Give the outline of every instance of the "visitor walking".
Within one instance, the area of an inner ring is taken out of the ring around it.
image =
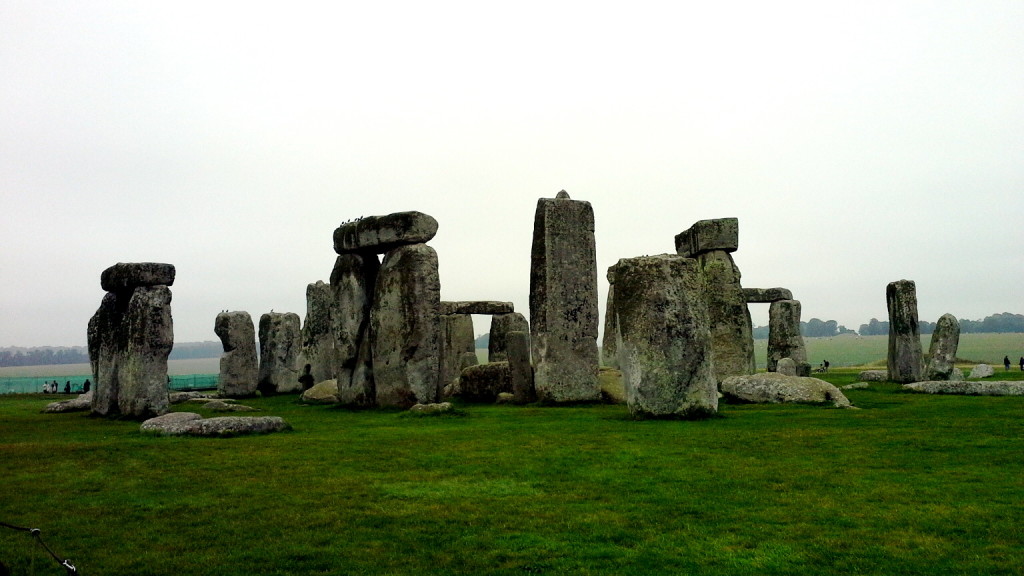
[[[1008,357],[1009,356],[1004,356],[1004,367],[1006,371],[1009,371],[1010,367],[1010,361]]]
[[[1019,363],[1020,365],[1020,369],[1023,373],[1024,371],[1024,356],[1022,356]]]

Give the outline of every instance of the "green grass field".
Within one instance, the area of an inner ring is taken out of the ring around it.
[[[389,411],[352,411],[297,404],[292,396],[256,399],[248,403],[291,422],[295,431],[275,435],[221,439],[165,438],[140,434],[137,423],[94,418],[81,414],[40,415],[46,397],[22,395],[0,396],[0,444],[4,473],[0,488],[0,521],[41,528],[46,542],[86,574],[218,575],[409,574],[1019,574],[1024,562],[1024,473],[1024,398],[946,397],[909,394],[886,384],[848,393],[860,411],[803,406],[724,405],[721,417],[696,422],[631,420],[622,404],[555,408],[466,405],[461,416],[416,418]],[[26,534],[0,529],[0,559],[16,573],[62,574]],[[840,384],[855,379],[856,370],[837,370],[827,377]]]

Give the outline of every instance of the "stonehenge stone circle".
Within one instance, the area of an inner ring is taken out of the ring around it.
[[[371,253],[384,254],[399,246],[426,243],[436,235],[438,224],[434,218],[421,212],[409,211],[380,216],[369,216],[342,225],[334,231],[334,249],[338,254],[353,253]]]
[[[957,379],[953,373],[958,372],[955,368],[955,363],[960,333],[959,321],[952,314],[944,314],[938,320],[931,338],[925,375],[926,380],[935,381],[952,380]]]
[[[376,401],[379,406],[407,408],[418,403],[433,403],[439,399],[441,390],[439,375],[439,328],[440,286],[437,255],[433,248],[424,244],[412,244],[395,248],[386,254],[377,278],[370,315],[370,336]]]
[[[597,344],[598,324],[598,307],[594,214],[590,202],[573,200],[562,190],[556,199],[542,198],[538,200],[535,216],[531,263],[530,294],[530,315],[532,355],[535,367],[534,379],[538,400],[550,403],[598,401],[601,396],[597,375],[599,367]]]
[[[675,236],[676,251],[679,255],[690,258],[707,252],[716,251],[735,252],[738,248],[738,218],[723,218],[698,221],[689,229]]]
[[[216,318],[214,331],[221,341],[223,348],[220,364],[217,391],[221,397],[242,397],[254,395],[257,390],[259,364],[257,353],[255,329],[253,321],[248,313],[243,311],[221,312]]]
[[[792,292],[788,289],[775,287],[777,288],[743,288],[743,293],[748,303],[769,303],[782,300],[793,300]]]
[[[440,305],[440,315],[464,314],[491,315],[506,314],[514,312],[514,308],[513,303],[509,302],[495,301],[442,301]]]
[[[807,357],[804,342],[800,330],[801,304],[796,300],[783,300],[770,303],[769,311],[769,339],[767,349],[767,371],[775,372],[779,359],[789,357],[798,365],[807,363]]]
[[[889,377],[891,381],[904,384],[922,380],[923,367],[923,358],[919,332],[916,290],[916,284],[909,280],[900,280],[887,284],[886,298],[890,324],[887,361]]]
[[[95,386],[90,408],[94,414],[142,419],[163,414],[169,410],[167,383],[167,358],[173,346],[173,324],[170,305],[172,297],[169,287],[174,282],[175,270],[173,265],[156,263],[118,263],[101,273],[101,285],[107,292],[88,326],[88,348]]]
[[[699,417],[718,412],[718,388],[713,369],[712,348],[708,308],[700,265],[696,260],[674,255],[660,255],[619,260],[615,268],[615,310],[618,328],[618,354],[629,411],[636,417]]]
[[[300,320],[297,314],[290,312],[286,313],[270,312],[262,315],[259,324],[260,356],[257,389],[264,394],[286,393],[301,391],[301,385],[298,380],[301,368],[298,364],[301,348],[301,337]]]
[[[459,377],[462,371],[465,353],[472,353],[473,364],[477,364],[475,350],[475,339],[471,314],[465,313],[439,315],[440,345],[439,355],[440,359],[439,379],[442,387]]]
[[[488,348],[488,362],[504,361],[508,359],[507,348],[508,334],[513,331],[521,331],[529,333],[530,329],[529,323],[521,313],[512,312],[504,314],[496,314],[491,317]]]

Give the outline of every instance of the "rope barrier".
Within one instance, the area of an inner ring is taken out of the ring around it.
[[[69,559],[62,559],[41,539],[41,530],[37,528],[29,528],[12,525],[5,522],[0,521],[0,527],[3,527],[18,531],[27,532],[43,547],[56,562],[64,568],[69,575],[78,575],[77,568],[71,563]]]

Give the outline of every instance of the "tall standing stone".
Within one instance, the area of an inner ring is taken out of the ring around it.
[[[910,383],[922,380],[923,366],[923,358],[919,332],[916,292],[916,284],[909,280],[900,280],[887,284],[886,297],[890,324],[889,329],[887,362],[890,380],[899,383]]]
[[[258,359],[254,324],[250,315],[245,311],[221,312],[216,318],[214,331],[221,341],[223,348],[223,354],[220,360],[220,369],[218,383],[218,395],[224,397],[242,397],[254,395],[257,390],[258,376]]]
[[[471,314],[451,314],[439,316],[440,326],[440,383],[443,388],[459,377],[462,372],[463,354],[472,353],[475,361],[475,339]]]
[[[292,313],[280,313],[270,312],[262,315],[259,324],[260,356],[258,379],[258,390],[265,394],[300,392],[302,387],[298,380],[300,372],[299,359],[301,351],[301,332],[299,315]]]
[[[779,300],[771,303],[769,307],[769,337],[767,355],[767,371],[774,372],[779,360],[787,357],[792,359],[798,366],[808,362],[803,338],[800,331],[801,303],[796,300]]]
[[[928,362],[925,375],[926,380],[950,380],[954,371],[960,333],[960,327],[957,319],[951,314],[947,314],[941,316],[937,322],[930,341],[928,356]]]
[[[523,315],[515,312],[492,315],[489,334],[488,353],[488,362],[508,361],[507,347],[508,333],[515,331],[530,332],[529,323]]]
[[[514,402],[518,404],[526,404],[536,400],[536,395],[533,378],[533,369],[530,354],[529,332],[525,331],[509,331],[507,335],[507,359],[510,369]]]
[[[299,364],[309,364],[314,383],[336,379],[340,362],[338,356],[337,340],[335,326],[337,313],[337,302],[333,288],[321,280],[307,285],[306,293],[307,309],[305,319],[302,326],[302,353]]]
[[[157,263],[118,263],[101,273],[101,287],[107,292],[98,310],[89,323],[88,332],[89,351],[96,386],[91,404],[92,412],[101,415],[119,415],[131,418],[144,419],[166,413],[169,409],[167,386],[167,358],[173,346],[173,323],[171,315],[171,293],[168,287],[173,284],[175,273],[174,265]]]
[[[700,265],[696,260],[676,255],[661,255],[620,260],[616,268],[614,284],[616,288],[615,311],[618,321],[618,352],[628,407],[635,417],[700,417],[717,412],[718,390],[713,368],[712,347],[708,308]]]
[[[572,200],[563,190],[555,199],[539,199],[535,215],[530,288],[530,317],[536,390],[540,401],[557,403],[599,400],[597,333],[598,329],[596,254],[593,210],[589,202]]]
[[[617,350],[617,329],[614,311],[614,295],[615,291],[614,280],[614,275],[615,265],[608,268],[606,275],[609,285],[606,302],[606,308],[604,320],[604,325],[601,349],[601,365],[616,368],[618,367]]]
[[[437,255],[434,249],[424,244],[415,244],[395,248],[386,254],[378,276],[370,317],[370,335],[377,404],[381,406],[409,407],[417,403],[433,403],[440,397],[439,362],[439,326],[440,286]]]
[[[332,319],[332,330],[335,338],[339,403],[356,406],[372,406],[375,402],[375,392],[372,363],[372,350],[370,344],[370,314],[375,286],[380,269],[380,262],[373,252],[364,254],[346,253],[337,258],[330,281],[335,303],[335,315]]]
[[[754,374],[756,368],[753,343],[751,318],[744,293],[740,283],[740,272],[731,255],[723,250],[714,250],[698,256],[706,284],[706,293],[710,321],[715,374],[719,383],[729,376]]]

